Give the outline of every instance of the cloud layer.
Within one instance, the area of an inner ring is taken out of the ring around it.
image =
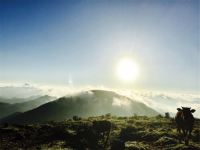
[[[31,96],[42,95],[47,95],[59,97],[63,96],[72,95],[79,93],[80,95],[80,93],[84,94],[83,90],[84,91],[95,89],[110,90],[129,97],[134,100],[139,101],[144,103],[150,107],[163,114],[166,112],[170,112],[172,116],[176,113],[176,109],[181,106],[186,107],[191,107],[197,110],[196,111],[193,115],[199,118],[200,118],[200,96],[199,94],[187,93],[177,93],[169,92],[147,91],[141,91],[129,90],[111,89],[100,86],[100,87],[89,86],[83,87],[62,86],[38,85],[32,85],[25,83],[27,84],[0,84],[0,97],[13,98],[11,97],[26,98]],[[122,101],[117,99],[113,101],[113,105],[127,105],[126,101]]]

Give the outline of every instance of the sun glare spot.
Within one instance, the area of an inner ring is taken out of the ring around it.
[[[120,61],[117,66],[117,75],[121,80],[128,81],[133,81],[137,79],[139,74],[139,69],[138,64],[131,59],[130,58],[126,58],[121,60]]]

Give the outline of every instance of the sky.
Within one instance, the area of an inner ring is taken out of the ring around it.
[[[89,85],[133,89],[147,89],[179,91],[191,91],[196,92],[200,91],[200,30],[199,25],[200,9],[199,11],[200,3],[198,0],[167,0],[163,1],[157,0],[55,0],[0,0],[0,82],[5,83],[12,83],[16,82],[29,83],[36,83],[62,85],[84,86]],[[124,82],[117,78],[115,73],[116,65],[120,59],[128,56],[140,65],[140,76],[133,82]]]

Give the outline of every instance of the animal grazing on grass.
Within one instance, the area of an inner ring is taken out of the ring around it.
[[[191,133],[193,129],[194,122],[195,120],[192,114],[193,112],[194,114],[195,110],[187,107],[182,107],[182,110],[181,108],[177,108],[178,111],[175,117],[175,121],[177,125],[177,131],[179,134],[179,141],[180,143],[182,139],[184,140],[186,145],[190,144],[189,143],[189,139],[191,135]]]

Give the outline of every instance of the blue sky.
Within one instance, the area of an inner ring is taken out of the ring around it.
[[[58,84],[67,85],[70,77],[74,85],[81,86],[85,85],[133,88],[146,89],[153,89],[199,91],[200,78],[199,17],[199,0],[168,0],[164,1],[122,0],[73,0],[69,1],[59,0],[0,0],[0,82],[30,82],[50,84]],[[124,57],[130,57],[136,61],[140,66],[141,73],[137,81],[128,83],[122,83],[115,75],[115,70],[117,62]]]

